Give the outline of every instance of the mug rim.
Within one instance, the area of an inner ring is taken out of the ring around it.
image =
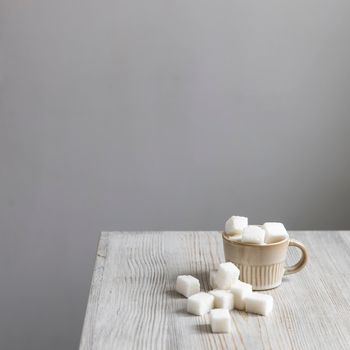
[[[226,233],[224,230],[222,233],[222,236],[223,240],[230,244],[237,245],[245,246],[260,247],[266,247],[275,246],[284,243],[290,239],[291,238],[287,237],[284,239],[280,241],[272,243],[258,244],[241,242],[237,241],[232,241],[225,237]]]

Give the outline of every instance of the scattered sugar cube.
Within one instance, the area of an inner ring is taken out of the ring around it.
[[[187,312],[188,312],[195,315],[200,315],[198,316],[208,313],[214,306],[214,296],[208,293],[203,292],[199,292],[199,293],[193,295],[188,298],[187,305]]]
[[[231,262],[227,262],[219,265],[219,268],[215,278],[215,281],[219,289],[229,290],[233,283],[234,283],[238,280],[240,272],[240,270]]]
[[[189,275],[180,275],[179,277],[178,275],[176,282],[176,286],[175,288],[177,292],[185,296],[185,297],[189,297],[194,294],[198,293],[200,290],[200,285],[199,280]]]
[[[247,243],[260,244],[264,243],[265,234],[265,230],[255,225],[251,225],[246,227],[243,231],[242,236],[242,242]]]
[[[248,226],[248,219],[247,217],[237,216],[232,216],[226,221],[225,226],[225,232],[229,234],[235,234],[233,233],[241,234],[243,229],[247,226]]]
[[[232,323],[230,315],[228,310],[226,309],[214,309],[210,311],[210,321],[212,332],[219,333],[226,333],[230,332],[232,327]]]
[[[273,307],[273,299],[271,295],[253,292],[245,298],[246,308],[246,312],[248,312],[262,315],[266,316],[267,315],[272,311]]]
[[[233,284],[231,288],[231,292],[234,296],[234,308],[240,310],[244,310],[245,308],[245,298],[252,293],[252,285],[248,284],[239,280],[234,284]]]
[[[264,223],[263,227],[265,231],[265,243],[275,243],[283,240],[289,236],[283,224],[282,223],[274,222],[267,222],[265,223]]]
[[[214,307],[217,308],[232,310],[234,306],[234,295],[229,291],[216,289],[208,292],[214,296]]]
[[[210,286],[214,289],[218,288],[217,284],[216,283],[216,278],[217,270],[211,270],[209,273],[209,282]]]

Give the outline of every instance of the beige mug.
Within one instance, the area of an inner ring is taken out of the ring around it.
[[[230,261],[236,265],[240,270],[240,280],[247,283],[251,284],[254,290],[266,290],[278,287],[282,282],[282,276],[298,272],[306,265],[308,258],[308,254],[304,245],[296,240],[287,238],[279,242],[261,245],[255,244],[243,243],[239,241],[230,239],[230,235],[228,235],[224,232],[222,236],[223,240],[224,252],[226,261]],[[291,266],[286,266],[286,261],[287,251],[289,246],[294,246],[300,249],[302,254],[298,262]]]

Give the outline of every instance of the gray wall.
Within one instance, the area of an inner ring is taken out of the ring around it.
[[[1,349],[74,349],[78,346],[98,237],[100,230],[166,229],[173,230],[221,229],[226,218],[233,213],[248,215],[253,223],[281,219],[289,229],[350,229],[350,137],[350,67],[350,1],[293,1],[179,0],[121,1],[44,0],[20,1],[0,0],[0,195]]]

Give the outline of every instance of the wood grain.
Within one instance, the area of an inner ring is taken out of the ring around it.
[[[235,310],[231,312],[234,327],[232,334],[212,334],[208,322],[208,316],[194,316],[186,313],[186,300],[173,291],[177,274],[192,274],[200,279],[202,289],[209,290],[209,270],[214,268],[224,259],[220,232],[118,232],[102,233],[99,245],[80,345],[80,350],[135,349],[317,349],[350,349],[350,232],[342,231],[327,232],[305,231],[291,232],[291,236],[303,242],[309,250],[310,259],[307,267],[299,273],[285,277],[282,286],[265,293],[272,294],[275,302],[273,313],[267,317],[248,314]],[[291,250],[289,260],[297,260],[297,251]]]

